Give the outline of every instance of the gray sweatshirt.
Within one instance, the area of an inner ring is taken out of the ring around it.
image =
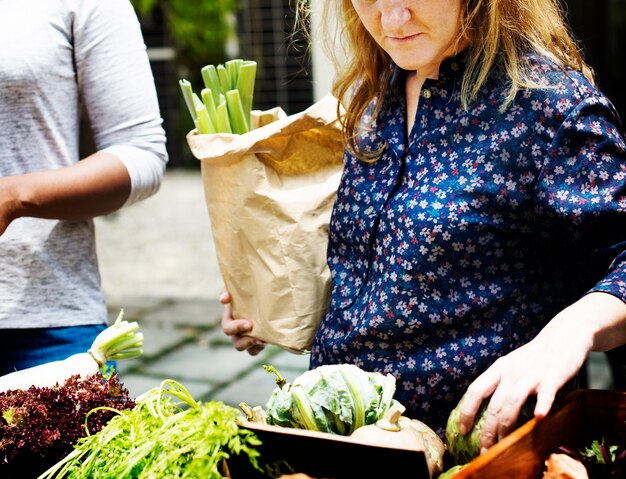
[[[97,148],[111,153],[120,158],[128,170],[132,186],[127,206],[158,191],[167,160],[164,134],[151,72],[137,18],[128,0],[0,0],[0,175],[5,176],[58,168],[79,162],[79,112],[82,105],[91,123]],[[92,221],[60,221],[21,217],[12,223],[0,238],[0,328],[29,328],[104,323],[107,316],[100,284]]]

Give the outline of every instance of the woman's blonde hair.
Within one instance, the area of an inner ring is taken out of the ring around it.
[[[564,14],[557,0],[461,0],[463,13],[459,38],[468,40],[466,71],[462,80],[461,95],[462,104],[466,108],[475,98],[494,68],[500,69],[508,76],[509,86],[503,107],[510,103],[521,88],[545,88],[532,77],[524,60],[526,52],[535,52],[543,55],[562,67],[569,67],[581,71],[593,82],[592,71],[582,58],[581,51],[566,22]],[[375,100],[374,117],[379,111],[389,83],[391,61],[388,54],[373,40],[361,22],[350,0],[326,0],[322,13],[322,30],[325,49],[336,65],[336,75],[333,86],[333,94],[342,101],[346,111],[343,120],[344,138],[348,147],[366,161],[368,156],[358,150],[356,143],[356,132],[363,127],[361,121],[365,111],[371,103]],[[296,0],[300,19],[308,15],[307,6],[309,1],[321,2],[323,0]],[[342,58],[337,61],[337,44],[342,45]]]

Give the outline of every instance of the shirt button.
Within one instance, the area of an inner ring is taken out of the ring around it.
[[[421,96],[426,99],[427,99],[431,98],[432,94],[431,90],[427,89],[423,89],[421,93]]]

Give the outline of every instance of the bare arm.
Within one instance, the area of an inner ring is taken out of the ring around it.
[[[84,219],[110,213],[120,208],[126,201],[130,193],[131,185],[128,171],[121,161],[113,155],[105,152],[98,152],[71,166],[53,170],[34,172],[17,176],[0,177],[0,236],[12,221],[21,217],[33,217],[49,219],[74,220]]]
[[[626,343],[626,303],[614,296],[600,292],[592,292],[556,315],[532,341],[498,360],[471,384],[461,402],[461,432],[470,430],[482,400],[491,396],[484,424],[481,446],[483,450],[489,447],[512,431],[522,406],[530,395],[536,394],[537,399],[534,416],[541,419],[548,414],[559,389],[578,372],[590,352],[604,352]]]

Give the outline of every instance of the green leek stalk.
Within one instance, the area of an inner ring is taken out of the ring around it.
[[[230,124],[227,107],[227,102],[224,96],[220,94],[220,102],[216,109],[217,120],[217,124],[216,124],[218,132],[223,133],[232,133],[232,129]]]
[[[186,104],[191,116],[195,120],[196,118],[196,108],[193,99],[193,90],[190,82],[185,79],[181,79],[179,82],[180,87]]]
[[[221,92],[223,94],[231,89],[232,89],[232,82],[228,71],[225,66],[220,64],[216,68],[219,80]]]
[[[213,125],[217,125],[217,117],[216,104],[214,98],[213,92],[210,88],[206,88],[201,91],[201,98],[205,105],[210,118]]]
[[[198,112],[204,105],[201,99],[196,93],[192,93],[192,100],[194,105],[195,111],[194,124],[198,133],[204,133],[208,131],[208,125],[204,124],[204,119],[199,119]]]
[[[197,116],[197,128],[199,133],[204,134],[209,134],[218,133],[212,121],[205,105],[203,104],[196,107]]]
[[[238,80],[241,65],[243,64],[243,59],[233,59],[225,62],[224,66],[228,72],[230,80],[230,87],[228,90],[236,88]]]
[[[239,74],[236,86],[237,90],[239,90],[245,118],[249,129],[251,129],[251,112],[257,67],[257,63],[253,61],[243,61],[239,69]]]
[[[211,90],[213,97],[213,101],[215,105],[219,104],[220,82],[216,67],[213,65],[207,65],[201,69],[201,73],[205,87]]]
[[[243,108],[239,90],[233,89],[226,93],[227,110],[230,123],[233,133],[238,134],[246,134],[249,130]]]
[[[239,59],[234,59],[219,65],[207,65],[200,70],[205,87],[201,92],[200,97],[194,93],[190,82],[186,80],[180,80],[181,91],[196,127],[196,131],[200,134],[222,133],[244,134],[252,130],[251,119],[252,102],[257,68],[256,62]]]

